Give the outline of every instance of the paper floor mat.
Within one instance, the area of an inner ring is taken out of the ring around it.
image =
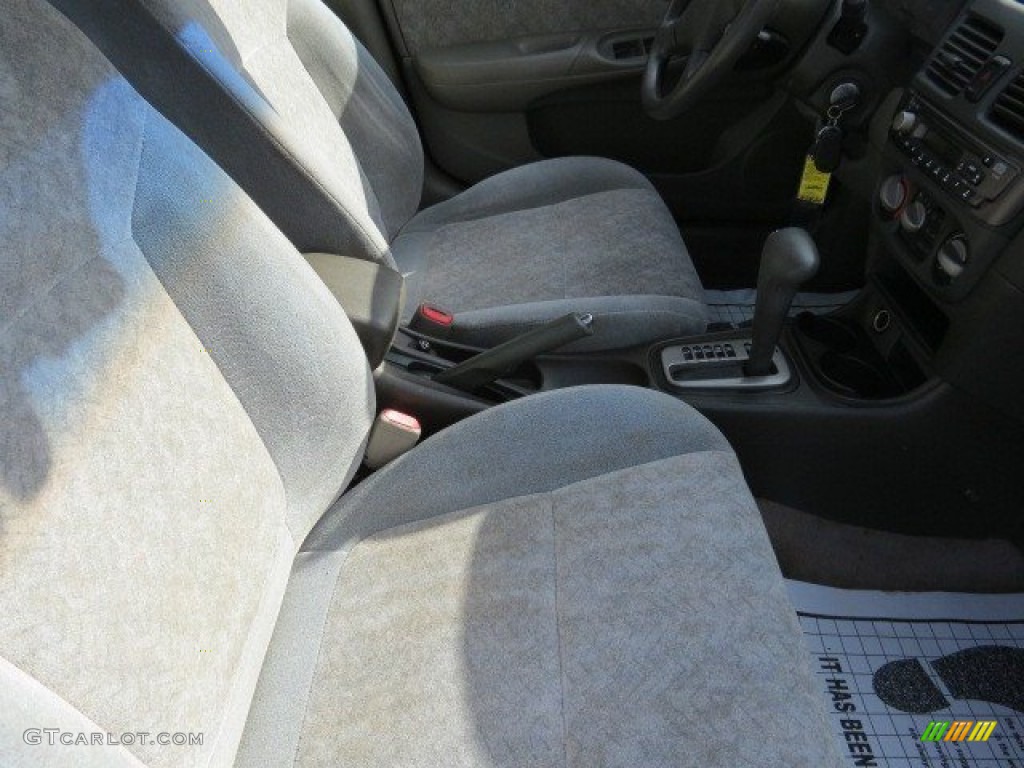
[[[1024,766],[1024,595],[976,595],[937,593],[895,593],[839,590],[791,581],[788,589],[803,629],[810,658],[845,764],[852,766],[936,767],[970,766]]]

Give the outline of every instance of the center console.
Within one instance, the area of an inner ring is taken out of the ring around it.
[[[1019,393],[1024,385],[1024,372],[1013,347],[1024,325],[1021,230],[1024,213],[1024,5],[997,0],[975,0],[964,7],[906,88],[893,92],[877,114],[870,133],[877,160],[867,301],[891,329],[883,334],[872,328],[875,317],[862,318],[877,348],[900,344],[923,370],[979,397],[996,409],[1020,418],[1024,413]],[[1017,338],[1010,347],[996,340]]]

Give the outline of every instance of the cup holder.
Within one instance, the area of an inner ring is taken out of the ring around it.
[[[876,363],[854,354],[826,351],[818,360],[818,370],[825,384],[836,391],[850,397],[869,399],[878,399],[892,396],[894,393],[891,379],[884,367]]]
[[[817,378],[825,387],[842,396],[854,399],[877,400],[896,396],[907,389],[900,386],[890,366],[875,347],[867,333],[853,321],[829,316],[818,316],[804,312],[796,318],[796,336]]]
[[[849,353],[856,349],[860,342],[857,331],[846,321],[824,316],[819,316],[809,313],[802,313],[797,318],[797,328],[803,336],[826,347],[830,350],[837,353]]]

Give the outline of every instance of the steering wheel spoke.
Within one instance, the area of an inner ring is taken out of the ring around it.
[[[688,81],[696,76],[707,61],[710,55],[709,51],[705,50],[693,50],[687,58],[686,65],[682,76],[684,81]]]
[[[672,0],[655,38],[654,51],[664,57],[688,53],[692,42],[691,36],[692,22],[690,10],[695,4],[699,4],[701,0]]]
[[[671,56],[679,52],[682,44],[677,35],[679,28],[678,23],[662,25],[656,33],[653,49],[657,54],[664,57]]]
[[[768,22],[779,0],[672,0],[662,24],[656,35],[643,82],[642,94],[644,107],[651,116],[660,119],[668,119],[676,116],[694,104],[729,72]],[[687,57],[684,73],[676,85],[667,91],[666,84],[668,65],[673,57]]]

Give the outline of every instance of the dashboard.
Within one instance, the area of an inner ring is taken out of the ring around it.
[[[901,22],[912,35],[931,45],[937,45],[954,19],[958,16],[964,4],[964,0],[886,0],[880,3],[890,14]]]
[[[1018,240],[1024,215],[1024,5],[1012,0],[978,0],[961,4],[907,0],[888,4],[891,11],[915,19],[912,34],[929,42],[923,62],[907,83],[893,91],[877,111],[871,129],[871,141],[879,155],[872,228],[878,244],[868,269],[886,307],[904,320],[897,330],[914,341],[923,365],[967,388],[980,389],[995,406],[1024,415],[1024,407],[1017,403],[1024,378],[1016,355],[1008,365],[1005,345],[1000,351],[986,341],[1003,337],[1019,348],[1024,321],[1024,250]],[[928,17],[941,11],[948,17],[938,32]]]
[[[1024,207],[1024,67],[1024,9],[1020,4],[997,0],[976,0],[958,14],[904,93],[892,96],[880,111],[880,120],[888,122],[881,144],[894,171],[882,181],[878,194],[879,211],[887,244],[928,291],[947,301],[961,301],[977,284],[1004,249]]]

